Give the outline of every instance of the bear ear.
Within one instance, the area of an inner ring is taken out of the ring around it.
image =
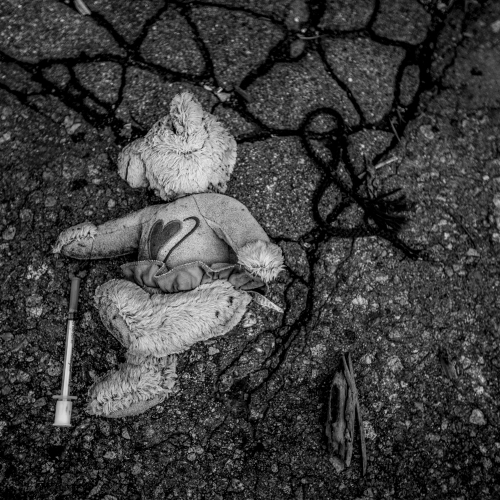
[[[125,180],[132,188],[141,188],[149,186],[149,182],[146,176],[146,168],[144,162],[141,157],[141,148],[143,139],[139,139],[125,147],[120,153],[118,157],[118,172],[121,178]]]

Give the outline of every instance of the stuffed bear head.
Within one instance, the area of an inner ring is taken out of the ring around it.
[[[192,94],[185,92],[173,97],[170,108],[170,114],[159,120],[144,137],[136,140],[123,149],[118,158],[118,174],[134,188],[147,187],[153,189],[158,196],[167,201],[189,194],[212,192],[224,193],[236,160],[236,141],[212,115],[206,112]]]

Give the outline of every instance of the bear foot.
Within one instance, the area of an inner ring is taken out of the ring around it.
[[[154,406],[162,402],[172,394],[176,381],[176,356],[168,356],[160,359],[151,356],[139,359],[133,356],[133,363],[129,361],[120,365],[119,369],[108,373],[103,378],[96,382],[89,391],[90,402],[86,409],[89,414],[111,418],[118,418],[132,416],[143,413]]]

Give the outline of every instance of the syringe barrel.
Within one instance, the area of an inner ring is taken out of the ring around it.
[[[65,348],[65,353],[64,358],[62,380],[61,391],[61,395],[65,396],[69,395],[69,390],[71,375],[72,355],[74,343],[74,333],[75,323],[73,319],[69,319],[67,323],[66,341]]]
[[[79,277],[72,277],[71,286],[70,296],[69,313],[71,316],[71,313],[76,313],[78,308],[78,299],[79,295],[80,281],[81,281]]]

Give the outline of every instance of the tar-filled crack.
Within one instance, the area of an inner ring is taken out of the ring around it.
[[[409,259],[426,259],[425,249],[413,248],[397,234],[412,206],[401,192],[380,192],[373,196],[367,188],[366,175],[363,179],[356,170],[348,146],[351,135],[367,130],[394,133],[388,146],[376,154],[372,160],[374,164],[386,157],[398,146],[407,126],[417,116],[421,94],[432,89],[440,90],[442,73],[436,77],[431,71],[435,47],[450,11],[438,10],[436,1],[423,5],[433,18],[424,41],[416,45],[379,36],[373,28],[380,11],[381,0],[375,0],[373,12],[364,28],[341,33],[319,27],[326,8],[326,0],[308,0],[309,17],[302,34],[311,38],[304,41],[304,52],[295,58],[290,55],[290,44],[299,37],[297,30],[288,28],[285,22],[273,13],[265,14],[246,8],[232,7],[212,2],[195,1],[186,2],[178,0],[166,3],[145,22],[135,41],[129,43],[103,14],[92,12],[90,18],[110,35],[125,55],[105,53],[90,56],[84,53],[72,58],[47,58],[35,63],[24,62],[0,50],[0,63],[15,64],[30,74],[43,90],[38,95],[55,98],[80,115],[96,129],[110,127],[115,135],[116,144],[121,145],[131,137],[123,132],[127,125],[133,138],[144,134],[146,130],[140,123],[128,124],[116,113],[126,94],[128,69],[136,67],[161,77],[164,81],[219,86],[210,49],[192,15],[193,8],[209,7],[242,13],[257,19],[265,19],[283,33],[283,37],[271,48],[265,60],[243,78],[239,87],[245,90],[273,69],[277,63],[298,64],[309,54],[317,54],[329,76],[342,90],[360,118],[359,125],[346,126],[344,118],[338,110],[322,106],[306,114],[298,129],[278,129],[267,125],[249,110],[249,105],[241,95],[235,93],[223,106],[230,107],[255,127],[256,131],[237,138],[240,144],[263,141],[272,137],[296,137],[322,177],[311,198],[314,227],[297,241],[282,236],[278,241],[299,243],[305,251],[309,271],[307,279],[289,270],[290,278],[284,289],[284,314],[280,324],[274,331],[266,331],[246,343],[240,353],[218,374],[216,386],[221,387],[221,377],[234,367],[248,347],[270,333],[275,337],[275,343],[263,364],[268,374],[253,386],[234,386],[245,392],[247,409],[252,406],[253,397],[262,390],[267,391],[269,385],[286,361],[290,348],[301,334],[310,332],[318,320],[318,306],[313,301],[319,285],[314,271],[321,258],[323,245],[336,237],[353,241],[360,238],[376,236],[387,241]],[[334,67],[327,60],[322,37],[337,38],[363,37],[387,47],[401,47],[406,53],[396,72],[394,92],[390,108],[380,120],[369,123],[349,84],[337,75]],[[154,25],[169,8],[182,16],[190,28],[192,37],[204,61],[203,71],[195,74],[174,71],[148,60],[140,52],[141,46]],[[121,65],[120,82],[117,101],[109,103],[83,85],[74,69],[77,64],[86,64],[94,62],[109,62]],[[405,67],[417,65],[420,71],[420,82],[411,103],[403,106],[399,89]],[[57,85],[47,78],[44,71],[56,65],[65,66],[71,75],[66,85]],[[365,216],[353,227],[342,227],[338,223],[342,214],[353,205],[358,206]],[[6,83],[0,83],[0,89],[9,92],[22,103],[41,113],[39,107],[31,100],[32,94],[15,90]],[[319,209],[330,187],[340,192],[340,200],[325,216]],[[312,121],[319,116],[329,116],[336,124],[331,130],[319,133],[311,130]],[[287,297],[298,282],[306,288],[303,308],[297,312],[297,305]],[[267,415],[267,410],[258,421],[246,416],[254,430],[254,438],[259,441],[255,431]],[[100,107],[98,111],[86,103],[88,99]],[[288,320],[292,314],[297,318],[289,325]],[[273,394],[285,389],[285,383]],[[444,71],[454,63],[453,57]],[[250,445],[247,453],[254,453]]]

